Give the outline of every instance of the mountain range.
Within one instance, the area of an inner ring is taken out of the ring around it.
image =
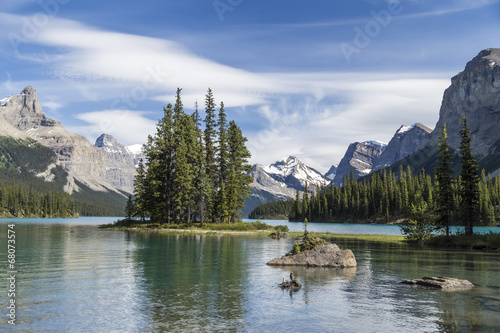
[[[243,216],[247,216],[255,207],[263,203],[271,201],[284,200],[295,197],[297,190],[303,191],[307,183],[308,189],[314,191],[319,187],[328,185],[331,180],[313,168],[309,167],[293,156],[289,156],[272,164],[265,166],[258,164],[254,165],[254,168],[251,173],[253,177],[252,188],[252,193],[245,203],[245,207],[243,210]]]
[[[433,131],[423,124],[403,125],[397,130],[388,144],[375,140],[353,143],[348,146],[344,156],[338,165],[333,165],[325,175],[292,156],[283,159],[269,165],[254,164],[251,198],[247,199],[243,215],[244,217],[258,204],[295,197],[297,190],[304,191],[306,183],[310,191],[329,184],[342,185],[344,177],[352,171],[356,179],[368,175],[373,171],[386,167],[408,166],[417,171],[421,169],[432,170],[437,157],[437,139],[441,132],[442,125],[446,122],[451,148],[457,152],[460,140],[461,117],[467,117],[472,137],[471,145],[480,167],[496,175],[500,169],[500,65],[500,49],[488,49],[482,51],[467,64],[464,70],[451,79],[451,85],[444,93],[438,121]],[[84,137],[69,131],[59,122],[46,116],[40,105],[35,88],[26,86],[19,95],[10,96],[0,100],[0,137],[8,137],[33,148],[33,142],[50,149],[54,155],[52,161],[26,172],[47,182],[62,184],[61,190],[77,196],[83,193],[98,193],[120,199],[114,201],[123,203],[126,196],[133,191],[133,181],[138,160],[142,157],[140,146],[126,147],[110,135],[102,134],[93,145]],[[4,153],[0,161],[6,160],[9,165],[13,161]]]
[[[34,87],[28,86],[22,90],[20,94],[7,97],[0,100],[0,136],[17,140],[15,144],[8,140],[4,140],[5,153],[2,158],[9,156],[9,152],[21,143],[30,148],[32,157],[39,155],[40,147],[33,143],[49,148],[49,151],[44,151],[44,155],[52,153],[54,157],[49,156],[46,160],[51,162],[42,163],[30,169],[16,167],[27,176],[26,183],[39,183],[33,177],[43,178],[46,183],[57,183],[63,185],[58,188],[50,186],[51,190],[60,190],[81,198],[89,205],[94,204],[101,205],[105,202],[109,209],[104,210],[116,214],[123,211],[123,206],[128,195],[132,190],[135,171],[134,164],[135,155],[109,135],[102,135],[93,146],[85,137],[69,131],[59,122],[46,116],[41,107]],[[45,184],[40,190],[44,192],[49,184]],[[13,174],[12,170],[8,173],[17,178],[22,178]],[[9,162],[13,162],[16,158],[11,158]]]
[[[415,172],[419,172],[423,167],[428,173],[432,171],[437,160],[438,150],[438,138],[441,134],[442,125],[446,123],[449,140],[452,150],[456,153],[459,147],[460,141],[459,133],[462,126],[461,119],[466,116],[472,137],[471,145],[473,153],[477,159],[479,167],[495,177],[500,171],[500,50],[492,48],[482,51],[465,65],[465,69],[451,79],[451,85],[445,90],[439,114],[439,119],[433,131],[419,122],[409,126],[403,125],[397,129],[393,137],[387,145],[377,140],[361,142],[355,142],[349,145],[345,154],[338,166],[333,165],[324,176],[332,181],[334,185],[341,186],[344,177],[352,171],[356,179],[368,175],[374,170],[378,170],[385,167],[391,167],[396,174],[400,166],[409,167]],[[271,197],[275,191],[269,191],[263,195],[264,189],[261,185],[258,189],[260,197]],[[455,170],[458,175],[458,163],[455,163]],[[281,187],[287,187],[281,182]],[[277,196],[273,200],[281,199]],[[288,198],[294,197],[291,193]],[[272,188],[277,188],[275,183]]]

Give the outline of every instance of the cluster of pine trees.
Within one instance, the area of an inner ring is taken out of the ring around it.
[[[78,211],[77,203],[73,200],[69,194],[61,192],[52,192],[40,194],[34,191],[31,185],[27,191],[19,185],[17,185],[13,180],[10,186],[5,186],[0,180],[0,217],[18,217],[41,218],[52,218],[75,217],[79,216]]]
[[[134,186],[134,201],[130,197],[126,212],[127,217],[139,217],[143,219],[149,217],[153,223],[189,223],[196,222],[229,223],[238,220],[245,200],[250,194],[252,178],[249,174],[252,168],[248,163],[251,154],[246,147],[246,140],[241,130],[234,121],[227,122],[223,102],[217,114],[212,90],[208,89],[205,99],[205,129],[201,128],[201,121],[197,105],[193,114],[187,114],[184,110],[181,98],[181,88],[177,90],[175,106],[170,104],[165,107],[163,118],[158,122],[155,135],[148,137],[148,141],[144,146],[145,161],[140,162]]]
[[[268,202],[255,207],[249,215],[249,219],[285,219],[289,218],[288,213],[291,209],[294,201],[291,199],[285,200],[274,202]]]
[[[327,186],[320,189],[315,193],[309,194],[304,191],[302,201],[298,193],[289,210],[289,221],[303,221],[306,217],[309,221],[322,222],[361,222],[376,221],[391,222],[407,217],[412,205],[421,206],[425,202],[431,210],[437,207],[437,195],[439,183],[432,182],[432,177],[423,171],[417,175],[413,175],[409,167],[405,170],[400,166],[399,177],[395,176],[391,169],[383,169],[373,174],[370,180],[365,179],[358,183],[354,178],[352,173],[346,178],[342,187]],[[496,217],[500,215],[500,178],[486,176],[483,170],[479,185],[479,212],[478,216],[482,225],[496,225]],[[458,194],[462,182],[461,177],[451,185],[453,214],[448,225],[458,225],[460,221],[460,202]],[[258,208],[255,213],[263,211],[273,214],[280,214],[280,207],[290,207],[279,203],[279,208],[272,207],[278,203],[269,203],[265,209]]]
[[[444,125],[439,140],[440,154],[433,177],[422,170],[418,175],[414,175],[409,166],[405,169],[400,165],[398,178],[390,168],[372,173],[371,178],[356,182],[352,170],[348,177],[344,177],[342,187],[327,186],[321,188],[315,193],[310,194],[306,186],[301,199],[298,189],[289,211],[289,221],[304,221],[307,217],[308,221],[325,222],[358,222],[377,221],[388,222],[410,217],[416,209],[436,217],[435,225],[445,228],[448,234],[448,227],[452,225],[466,225],[466,234],[472,234],[472,225],[497,225],[497,216],[500,216],[500,178],[487,176],[483,170],[480,177],[470,149],[470,137],[465,119],[463,119],[463,128],[460,134],[462,142],[460,149],[462,171],[458,179],[452,176],[451,162],[453,155],[447,141],[446,127]],[[275,203],[276,207],[288,207],[286,205]],[[275,211],[267,206],[266,211]]]

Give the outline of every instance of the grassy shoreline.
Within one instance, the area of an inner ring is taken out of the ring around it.
[[[265,237],[275,232],[288,232],[291,239],[297,239],[303,236],[303,232],[289,232],[287,226],[272,226],[259,221],[255,222],[238,223],[230,224],[211,224],[205,223],[203,227],[198,223],[184,224],[166,224],[148,223],[140,221],[135,221],[119,220],[113,224],[103,225],[99,228],[120,230],[151,231],[160,232],[170,234],[178,234],[189,235],[193,234],[212,235],[256,235]],[[500,251],[500,232],[480,235],[476,234],[472,236],[454,235],[447,238],[444,236],[434,236],[424,242],[423,246],[431,248],[454,248],[484,250],[493,250]],[[313,234],[328,241],[356,240],[361,241],[392,243],[411,243],[406,241],[404,236],[383,235],[369,234],[340,234],[325,232],[324,233],[318,232]]]
[[[232,235],[255,235],[268,236],[274,232],[287,232],[290,238],[295,239],[303,236],[303,232],[289,232],[287,226],[272,226],[261,222],[257,222],[228,224],[204,224],[203,229],[199,223],[193,223],[189,225],[183,224],[166,224],[144,223],[140,221],[131,221],[121,220],[112,224],[99,226],[105,229],[127,230],[142,231],[151,231],[175,234],[202,234],[206,235],[215,234],[219,235],[223,234]],[[404,242],[404,236],[375,235],[369,234],[338,234],[326,232],[324,233],[312,233],[316,236],[329,240],[337,240],[349,239],[380,242]]]

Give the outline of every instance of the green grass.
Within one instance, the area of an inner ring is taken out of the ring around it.
[[[201,231],[208,231],[243,232],[259,232],[266,231],[270,232],[276,230],[276,227],[264,223],[257,221],[258,222],[245,223],[241,222],[228,224],[229,223],[206,223],[201,227],[200,223],[182,224],[172,224],[146,223],[139,221],[120,220],[112,224],[101,226],[103,228],[123,228],[127,229],[131,228],[146,229],[163,229],[178,230]],[[280,230],[282,229],[278,226],[276,226]]]
[[[198,231],[250,232],[261,233],[266,235],[270,232],[285,232],[289,229],[285,226],[272,226],[258,221],[249,223],[220,224],[206,223],[202,229],[199,223],[185,224],[171,224],[145,223],[141,221],[136,221],[120,220],[112,224],[100,226],[103,228],[126,229],[136,228],[139,229],[168,229],[173,231],[167,231],[175,233],[177,229],[181,233],[185,233],[181,230],[189,230],[189,232]],[[326,232],[327,233],[310,233],[313,235],[330,241],[347,240],[359,240],[377,242],[404,242],[404,236],[375,235],[365,234],[334,234]],[[303,237],[304,232],[289,232],[290,237],[295,238]]]
[[[141,221],[134,221],[120,220],[112,224],[101,226],[103,228],[126,229],[136,228],[145,230],[148,229],[162,230],[166,232],[186,234],[198,231],[203,232],[209,231],[218,232],[252,232],[256,234],[260,234],[267,235],[271,232],[283,232],[281,229],[286,226],[272,226],[261,222],[224,224],[204,223],[203,229],[199,223],[185,224],[171,224],[145,223]],[[490,232],[489,234],[475,235],[471,236],[459,235],[452,235],[449,239],[444,236],[435,236],[423,243],[428,246],[465,248],[482,249],[500,249],[500,233],[496,233]],[[404,236],[361,234],[336,234],[325,232],[327,233],[311,233],[312,235],[317,236],[331,242],[346,240],[356,240],[374,242],[383,242],[402,243],[406,242]],[[289,232],[290,238],[301,238],[305,234],[302,232]]]
[[[379,235],[365,234],[336,234],[327,232],[325,233],[312,233],[314,235],[329,241],[334,240],[359,240],[377,242],[404,242],[404,236]],[[303,236],[303,232],[291,232],[290,235],[291,237],[296,238]]]
[[[434,236],[424,241],[425,245],[433,246],[446,247],[465,248],[470,249],[500,249],[500,233],[494,233],[490,231],[489,233],[485,234],[480,234],[466,235],[458,233],[449,237],[442,235]]]

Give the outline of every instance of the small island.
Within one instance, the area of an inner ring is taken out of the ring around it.
[[[267,265],[274,266],[297,266],[320,267],[330,267],[341,268],[356,267],[357,263],[354,254],[350,249],[342,250],[335,244],[329,244],[323,239],[312,235],[307,230],[307,222],[304,235],[299,243],[296,241],[292,250],[288,253],[280,258],[276,258],[267,263]]]

